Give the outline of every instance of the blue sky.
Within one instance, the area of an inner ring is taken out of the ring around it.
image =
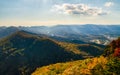
[[[119,16],[120,10],[120,0],[0,0],[0,26],[6,25],[7,26],[17,26],[21,25],[22,26],[27,25],[25,26],[34,25],[49,25],[66,24],[120,24],[120,14]]]

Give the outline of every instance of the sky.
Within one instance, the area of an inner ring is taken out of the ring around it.
[[[103,25],[120,24],[120,14],[119,16],[120,10],[120,0],[0,0],[0,26],[23,26],[48,25],[48,26],[55,25],[66,24],[64,25],[77,24],[99,24]]]

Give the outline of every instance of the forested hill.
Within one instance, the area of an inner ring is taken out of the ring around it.
[[[24,31],[19,31],[7,37],[0,40],[0,75],[28,75],[35,70],[35,68],[45,65],[53,64],[53,63],[69,61],[74,60],[82,59],[82,56],[80,55],[75,54],[71,52],[67,51],[63,48],[53,41],[47,38],[40,37],[35,35],[29,34]]]

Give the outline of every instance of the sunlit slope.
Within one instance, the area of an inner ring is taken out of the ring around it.
[[[34,75],[92,75],[91,71],[97,64],[101,64],[103,68],[104,67],[105,67],[106,62],[107,64],[107,59],[103,57],[99,57],[101,58],[95,58],[83,60],[76,61],[63,63],[59,63],[47,66],[41,67],[42,68],[37,68],[35,72],[31,74]]]

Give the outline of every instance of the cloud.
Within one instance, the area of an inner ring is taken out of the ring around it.
[[[114,3],[112,2],[106,2],[104,6],[106,7],[110,7],[114,5]]]
[[[87,5],[83,4],[63,4],[61,5],[54,5],[53,7],[53,11],[55,11],[59,13],[73,15],[80,15],[89,16],[87,15],[92,16],[105,15],[109,14],[108,13],[102,10],[104,9],[96,7],[91,7]]]

